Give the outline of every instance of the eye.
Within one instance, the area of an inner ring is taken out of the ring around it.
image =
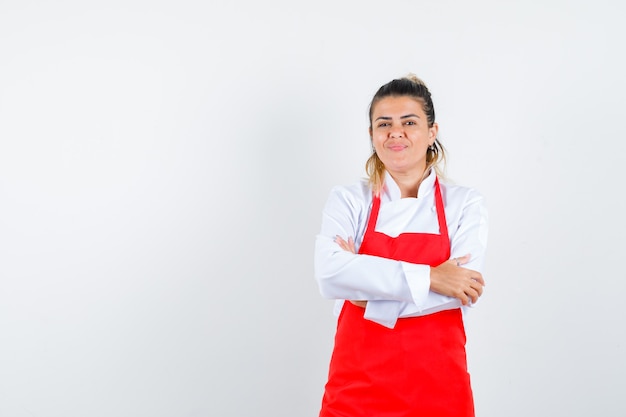
[[[389,123],[387,122],[382,122],[378,124],[378,127],[385,127],[389,126]]]
[[[407,121],[406,120],[405,125],[416,125],[416,122],[412,121]]]

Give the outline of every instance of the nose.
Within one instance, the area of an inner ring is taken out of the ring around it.
[[[401,125],[400,126],[396,125],[395,125],[393,126],[392,126],[389,132],[390,137],[395,138],[399,138],[404,136],[404,132]]]

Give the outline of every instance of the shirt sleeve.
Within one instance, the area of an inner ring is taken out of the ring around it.
[[[413,264],[405,262],[401,262],[408,283],[412,293],[417,295],[412,302],[407,302],[392,300],[372,300],[368,302],[364,316],[367,319],[378,323],[389,328],[394,328],[397,321],[401,314],[409,305],[413,305],[418,312],[422,311],[426,305],[431,305],[434,301],[428,298],[436,294],[430,291],[430,267],[426,265]]]
[[[460,257],[470,253],[470,259],[468,263],[463,265],[464,268],[471,269],[483,273],[488,236],[488,210],[483,196],[475,190],[471,189],[468,193],[457,223],[458,227],[451,235],[451,258]],[[475,306],[478,302],[470,305],[470,307]]]
[[[323,211],[321,231],[316,238],[314,264],[315,275],[322,296],[332,299],[357,300],[393,300],[421,304],[428,292],[423,289],[429,287],[429,265],[403,266],[404,262],[375,256],[355,254],[344,250],[333,241],[337,235],[344,238],[355,237],[361,232],[366,221],[370,202],[343,187],[336,187],[331,192]],[[416,274],[406,273],[408,269],[422,271]]]

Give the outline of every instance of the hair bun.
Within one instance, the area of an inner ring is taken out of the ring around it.
[[[413,73],[409,73],[403,78],[410,80],[415,83],[424,86],[426,86],[426,84],[418,77]]]

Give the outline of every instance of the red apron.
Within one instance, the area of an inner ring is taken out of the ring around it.
[[[346,301],[338,320],[335,342],[320,417],[411,417],[415,416],[452,417],[467,417],[474,416],[473,400],[466,363],[465,344],[465,333],[460,309],[448,310],[424,316],[398,319],[393,330],[363,318],[364,309]],[[448,260],[450,255],[450,244],[439,183],[435,179],[435,198],[440,234],[420,233],[402,233],[396,239],[375,230],[381,199],[375,196],[367,227],[359,253],[366,254],[414,263],[436,266]]]

